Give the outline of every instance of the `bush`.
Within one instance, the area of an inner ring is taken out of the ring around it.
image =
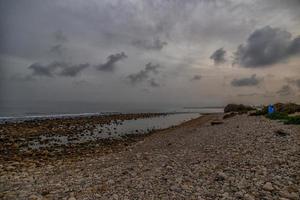
[[[300,125],[300,116],[293,116],[291,117],[290,117],[283,123],[288,124],[295,124]]]
[[[281,103],[278,103],[274,104],[275,111],[278,112],[289,114],[294,114],[292,113],[300,112],[300,105],[299,105],[292,103],[287,103],[285,104]]]
[[[227,113],[231,112],[246,113],[249,111],[255,110],[256,109],[250,106],[248,106],[241,104],[229,104],[224,108],[224,112]]]
[[[274,120],[284,120],[288,118],[289,117],[288,114],[284,113],[277,112],[270,114],[269,115],[268,113],[267,118]]]
[[[272,120],[279,120],[284,122],[284,124],[298,124],[299,126],[300,122],[300,116],[287,116],[289,115],[285,113],[281,113],[277,112],[269,115],[267,115],[267,119],[268,118]]]

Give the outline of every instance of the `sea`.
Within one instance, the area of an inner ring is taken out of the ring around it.
[[[59,118],[83,116],[105,115],[125,113],[170,113],[174,114],[191,113],[218,113],[223,112],[223,107],[194,107],[188,107],[179,105],[161,104],[151,104],[151,105],[144,103],[108,103],[86,102],[78,102],[62,101],[58,102],[36,101],[24,101],[20,102],[16,101],[12,101],[6,102],[0,101],[0,122],[7,121],[21,121],[34,119],[39,118]]]

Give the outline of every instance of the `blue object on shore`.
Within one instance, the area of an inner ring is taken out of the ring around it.
[[[271,114],[275,112],[275,109],[273,105],[269,105],[268,108],[268,114]]]

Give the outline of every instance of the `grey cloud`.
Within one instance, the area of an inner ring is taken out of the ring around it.
[[[281,96],[288,96],[293,94],[294,93],[292,88],[288,85],[283,85],[285,86],[281,86],[283,87],[276,92],[276,93]]]
[[[296,79],[296,84],[299,89],[300,89],[300,79],[298,79],[297,81]]]
[[[226,53],[226,51],[222,48],[221,48],[217,50],[210,56],[210,60],[211,59],[214,61],[215,65],[223,63],[227,60],[225,59]]]
[[[251,93],[247,94],[239,94],[236,96],[243,97],[251,97],[260,95],[262,94],[254,93]]]
[[[54,33],[54,38],[57,43],[64,43],[68,41],[68,39],[66,35],[61,31],[63,30],[59,30]]]
[[[62,55],[66,50],[65,43],[68,42],[68,39],[66,35],[60,30],[59,30],[54,33],[54,43],[51,47],[50,49],[50,53],[53,53],[57,55]]]
[[[83,64],[76,65],[70,66],[68,66],[62,69],[62,70],[59,74],[59,75],[64,76],[74,77],[78,75],[80,72],[86,68],[88,68],[90,65],[87,63]]]
[[[151,40],[136,40],[132,42],[133,45],[139,48],[142,48],[148,50],[162,50],[162,48],[168,44],[167,42],[163,41],[162,41],[158,38]]]
[[[50,48],[50,52],[58,55],[62,55],[65,50],[65,47],[61,44],[55,44],[57,45],[54,45]]]
[[[161,66],[158,64],[155,65],[150,62],[145,65],[145,69],[140,71],[140,72],[133,74],[131,74],[127,77],[129,81],[133,84],[138,84],[136,83],[142,82],[146,80],[150,77],[151,73],[154,74],[158,74],[159,72],[158,70]]]
[[[256,30],[250,35],[246,43],[247,44],[240,45],[237,50],[235,54],[235,59],[234,63],[240,64],[242,66],[251,68],[260,67],[271,65],[279,62],[292,56],[296,55],[300,53],[300,37],[293,39],[291,33],[281,29],[277,28],[273,28],[267,25],[266,27]]]
[[[90,66],[88,65],[90,64],[83,64],[73,65],[63,62],[61,62],[55,61],[51,63],[46,65],[43,65],[39,63],[35,63],[29,66],[28,68],[31,70],[32,70],[32,76],[37,76],[52,77],[55,75],[65,76],[74,77],[78,75],[81,71]]]
[[[196,81],[201,80],[202,76],[200,75],[194,75],[191,79],[191,81]]]
[[[297,86],[300,90],[300,79],[296,79],[288,78],[286,80],[288,84],[291,84]]]
[[[248,78],[234,79],[231,81],[231,85],[235,87],[251,86],[255,86],[260,85],[258,84],[262,81],[260,80],[256,77],[256,74],[253,74],[252,76]]]
[[[107,57],[107,62],[103,63],[105,64],[100,64],[95,66],[97,70],[102,71],[106,71],[111,72],[115,70],[116,64],[117,62],[122,60],[128,57],[124,52],[119,53],[113,54]]]
[[[41,76],[52,77],[55,70],[60,67],[65,65],[65,63],[57,62],[53,62],[47,65],[43,65],[39,63],[34,63],[28,67],[31,71],[32,69],[32,75],[37,76]]]
[[[15,74],[10,77],[10,80],[24,82],[30,81],[34,81],[35,79],[30,75],[25,75],[25,76],[21,74],[17,73],[19,74]]]
[[[160,85],[155,79],[151,78],[148,82],[151,87],[160,87]]]

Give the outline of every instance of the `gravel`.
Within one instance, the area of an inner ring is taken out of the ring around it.
[[[27,163],[18,168],[18,161],[0,164],[0,199],[67,199],[71,200],[82,199],[198,199],[227,199],[243,199],[247,200],[262,199],[266,200],[279,199],[290,199],[295,200],[300,199],[300,126],[290,125],[284,125],[279,122],[269,120],[263,117],[250,117],[246,115],[239,115],[223,120],[223,124],[211,125],[211,120],[222,120],[222,115],[205,116],[186,126],[181,126],[177,128],[158,132],[149,136],[138,142],[126,147],[121,151],[100,155],[96,154],[79,157],[75,159],[59,159],[54,162],[45,162],[37,163],[29,161],[20,161]],[[288,133],[284,135],[276,134],[278,130]]]

